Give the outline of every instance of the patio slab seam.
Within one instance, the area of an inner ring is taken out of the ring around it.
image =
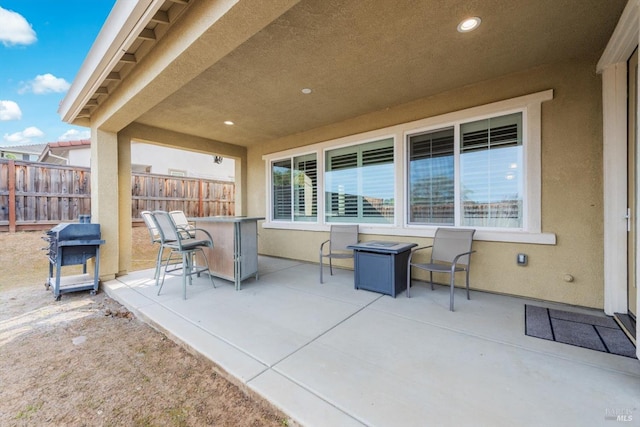
[[[368,425],[367,421],[349,412],[347,408],[342,408],[340,405],[318,391],[299,381],[282,370],[277,366],[307,347],[316,342],[324,336],[368,308],[385,295],[379,295],[379,296],[344,318],[315,337],[299,347],[294,351],[281,358],[266,369],[246,381],[246,384],[251,387],[252,383],[267,372],[271,371],[279,375],[342,413],[346,416],[364,425]],[[326,346],[320,343],[319,345]]]
[[[266,398],[289,415],[301,425],[306,425],[305,421],[311,414],[311,419],[319,417],[325,425],[355,426],[359,427],[368,425],[344,410],[304,387],[298,382],[292,380],[274,369],[269,369],[262,375],[246,385],[260,395]],[[286,383],[286,391],[283,397],[282,387]],[[292,389],[296,387],[300,388],[293,394]],[[296,402],[290,402],[293,395]]]
[[[362,292],[366,292],[372,294],[372,299],[368,301],[364,302],[356,302],[348,300],[347,299],[319,293],[314,291],[308,290],[303,289],[292,286],[286,285],[278,285],[293,291],[319,298],[322,298],[331,301],[363,308],[375,302],[385,296],[370,291],[362,290]]]
[[[285,378],[302,389],[316,397],[337,410],[344,413],[349,417],[365,425],[372,425],[371,421],[355,414],[353,409],[340,404],[340,402],[332,398],[321,391],[311,387],[307,384],[292,377],[284,371],[279,366],[275,366],[270,370]],[[340,350],[322,343],[317,344],[335,353],[339,353],[351,359],[357,359],[359,365],[366,365],[372,367],[371,371],[376,372],[380,375],[386,376],[393,379],[398,383],[406,384],[401,389],[413,389],[418,390],[423,386],[411,378],[401,378],[392,370],[376,364],[365,358],[361,358],[351,353],[340,351]]]
[[[342,413],[346,416],[364,425],[369,425],[370,423],[366,420],[350,412],[348,408],[344,408],[328,396],[325,396],[317,390],[312,389],[307,385],[302,382],[296,380],[288,375],[284,372],[275,368],[268,369],[279,375],[304,390],[331,407]],[[247,381],[247,385],[251,387],[251,384]],[[259,374],[256,378],[260,376]]]
[[[315,342],[319,339],[356,315],[364,310],[376,301],[383,296],[380,296],[352,313],[314,337],[303,344],[297,347],[294,351],[289,353],[273,363],[267,366],[271,369],[275,368],[276,366],[294,355],[298,352]],[[263,373],[261,373],[250,379],[247,381],[251,381]]]
[[[316,298],[338,302],[353,307],[353,311],[341,318],[335,323],[326,327],[317,335],[310,337],[292,351],[283,356],[276,361],[270,362],[254,354],[224,337],[209,330],[205,327],[198,323],[193,321],[189,315],[175,309],[169,305],[162,301],[153,301],[153,305],[159,306],[200,330],[210,336],[221,341],[264,366],[268,368],[271,368],[317,340],[357,314],[384,296],[376,293],[371,300],[362,303],[358,303],[337,298],[333,298],[329,296],[313,292],[309,292],[298,288],[284,285],[278,285],[286,288],[292,292],[310,295]],[[247,381],[252,380],[250,377]]]

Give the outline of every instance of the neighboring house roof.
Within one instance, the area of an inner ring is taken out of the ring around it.
[[[6,157],[6,154],[27,155],[30,156],[39,156],[42,152],[46,145],[47,144],[32,144],[28,145],[6,146],[0,147],[0,158]]]
[[[228,162],[222,165],[214,162],[212,155],[204,155],[197,153],[191,153],[191,157],[177,156],[173,154],[174,150],[168,147],[154,147],[144,143],[136,142],[134,148],[139,144],[142,148],[132,149],[131,157],[132,161],[132,171],[137,172],[150,172],[158,174],[171,174],[171,169],[179,169],[184,170],[186,176],[223,180],[233,180],[233,174],[234,168],[232,163]],[[90,166],[90,155],[78,151],[71,156],[70,152],[76,150],[90,150],[91,144],[91,139],[68,141],[58,141],[40,145],[41,151],[37,153],[39,162],[86,167]],[[211,165],[215,163],[215,168]]]
[[[66,164],[68,160],[68,154],[70,150],[90,147],[91,143],[91,139],[84,139],[80,140],[64,141],[51,142],[44,145],[44,149],[39,153],[40,155],[38,159],[39,162],[53,163],[58,164]]]
[[[83,139],[81,140],[64,141],[52,142],[48,143],[49,148],[54,149],[58,148],[67,149],[72,147],[91,146],[91,139]]]

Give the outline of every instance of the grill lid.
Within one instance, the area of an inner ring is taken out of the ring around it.
[[[91,240],[100,240],[101,236],[100,228],[100,224],[80,223],[61,223],[51,229],[47,232],[48,235],[54,238],[59,242],[63,241],[78,240],[90,241]]]

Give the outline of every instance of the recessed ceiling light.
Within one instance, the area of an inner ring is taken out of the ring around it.
[[[304,94],[308,94],[312,93],[312,89],[308,88],[304,88],[300,91]]]
[[[478,17],[472,17],[466,19],[459,23],[457,30],[462,33],[469,32],[474,30],[480,25],[481,21],[482,20]]]
[[[227,121],[224,121],[224,124],[229,126],[234,125],[234,122],[229,120],[225,120]]]

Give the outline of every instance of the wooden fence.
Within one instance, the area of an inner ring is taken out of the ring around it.
[[[132,218],[140,218],[140,212],[147,210],[183,210],[188,217],[223,216],[235,216],[235,183],[192,178],[136,173],[132,176]]]
[[[91,214],[91,173],[89,168],[0,159],[0,231],[39,230],[47,229],[61,222],[77,221],[80,215]],[[188,217],[196,217],[222,215],[235,216],[235,184],[231,182],[141,173],[132,173],[132,218],[134,225],[140,222],[140,212],[144,210],[183,210]]]

